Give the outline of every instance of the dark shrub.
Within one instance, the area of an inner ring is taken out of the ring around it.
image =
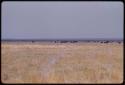
[[[34,43],[34,41],[31,42]]]
[[[69,41],[60,41],[60,43],[67,43]]]
[[[79,41],[69,41],[72,43],[77,43]]]
[[[109,41],[104,41],[104,43],[109,43]]]
[[[118,41],[119,44],[122,42]]]

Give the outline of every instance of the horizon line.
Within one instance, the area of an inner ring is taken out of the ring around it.
[[[97,38],[98,39],[1,39],[1,41],[123,41],[125,39],[112,39],[114,38],[110,39],[105,38],[101,39]]]

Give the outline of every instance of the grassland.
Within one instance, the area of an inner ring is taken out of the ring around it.
[[[2,43],[2,52],[1,61],[2,71],[1,75],[3,84],[4,83],[122,83],[123,81],[123,43],[120,44],[116,43],[14,43],[10,42],[12,43]]]

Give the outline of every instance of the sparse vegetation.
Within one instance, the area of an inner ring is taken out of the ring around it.
[[[69,43],[65,44],[59,43],[31,43],[14,43],[10,42],[12,43],[2,43],[2,55],[1,59],[2,69],[2,82],[5,83],[121,83],[123,80],[123,44],[113,43],[105,44],[107,43]]]

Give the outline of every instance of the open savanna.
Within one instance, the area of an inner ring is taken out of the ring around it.
[[[2,70],[1,74],[2,82],[5,83],[122,83],[123,81],[123,43],[119,43],[121,44],[115,42],[111,43],[85,43],[81,42],[73,43],[47,43],[41,42],[37,43],[37,42],[33,43],[29,42],[2,42],[2,48],[1,53],[2,51],[1,62]]]

